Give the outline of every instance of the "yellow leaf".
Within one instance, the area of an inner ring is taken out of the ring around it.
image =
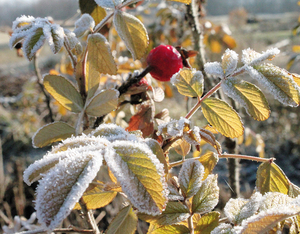
[[[187,142],[187,141],[183,139],[180,139],[178,140],[173,144],[172,145],[177,153],[184,157],[190,152],[191,148],[191,144]]]
[[[236,101],[240,103],[246,110],[248,114],[256,120],[261,121],[268,119],[270,115],[270,109],[267,101],[264,95],[259,88],[252,84],[235,78],[227,78],[222,84],[222,88],[224,88],[227,95],[234,99]]]
[[[103,207],[107,205],[116,197],[117,193],[118,192],[112,191],[104,191],[103,189],[103,185],[99,185],[88,191],[83,194],[82,198],[86,205],[88,210],[93,209],[95,209]],[[73,209],[81,209],[81,206],[77,203]]]
[[[220,213],[218,212],[210,212],[202,216],[195,226],[194,228],[195,234],[210,234],[213,229],[217,226],[218,226],[219,222]]]
[[[292,51],[295,53],[300,53],[300,45],[295,45],[292,47]]]
[[[203,179],[201,180],[205,180],[209,174],[211,174],[219,159],[217,154],[216,154],[212,152],[208,152],[201,156],[199,160],[204,167],[205,168],[204,173]]]
[[[177,88],[179,93],[185,96],[194,97],[201,97],[201,96],[203,92],[203,77],[202,73],[193,69],[183,68],[175,75],[177,76],[173,76],[171,81]]]
[[[67,113],[67,109],[62,106],[58,101],[54,101],[56,102],[52,103],[58,107],[58,113],[62,115],[63,116],[65,116]]]
[[[97,116],[101,116],[107,114],[117,108],[119,92],[117,90],[113,89],[109,89],[98,93],[87,103],[86,112],[89,115],[97,117]]]
[[[86,64],[86,90],[88,94],[88,98],[91,98],[93,96],[99,85],[100,79],[100,73],[114,75],[118,74],[117,73],[117,68],[113,57],[111,52],[109,43],[103,35],[96,33],[88,37],[88,52]]]
[[[192,0],[167,0],[170,1],[174,1],[186,4],[190,4]]]
[[[90,15],[92,16],[95,22],[95,25],[99,24],[105,17],[106,16],[106,12],[105,9],[97,5],[94,9]]]
[[[222,39],[225,44],[226,44],[229,49],[232,49],[236,47],[237,46],[236,42],[234,38],[227,34],[225,34]]]
[[[75,134],[75,129],[71,126],[66,123],[62,122],[55,122],[44,126],[39,129],[34,135],[32,141],[34,147],[43,147],[48,145],[54,142],[60,141],[68,138]]]
[[[186,226],[178,224],[163,226],[158,225],[151,223],[150,224],[147,234],[190,234],[190,230]]]
[[[131,234],[135,233],[135,231],[137,227],[138,219],[136,215],[131,206],[127,206],[122,209],[112,221],[109,226],[105,233],[108,234],[122,234],[126,233]]]
[[[222,46],[219,41],[215,39],[211,39],[210,44],[210,48],[213,53],[221,53],[222,47]]]
[[[289,187],[288,195],[293,198],[294,198],[300,195],[300,188],[296,185],[290,182]]]
[[[285,174],[284,173],[274,162],[270,163],[269,162],[265,162],[260,165],[257,171],[257,178],[256,185],[260,193],[264,194],[268,192],[279,192],[284,194],[288,194],[289,188],[289,181]]]
[[[295,73],[291,73],[291,75],[292,75],[294,80],[299,87],[300,87],[300,75]]]
[[[125,44],[127,48],[131,53],[134,60],[139,59],[144,55],[148,46],[149,41],[148,36],[146,29],[141,21],[135,17],[134,16],[122,11],[119,10],[114,12],[114,24],[117,31],[120,37],[121,37]]]
[[[73,112],[78,113],[82,111],[83,107],[83,101],[81,96],[73,84],[68,80],[65,77],[56,75],[45,75],[43,81],[44,86],[49,93],[62,105],[67,109]]]
[[[203,101],[201,105],[204,117],[208,120],[208,122],[222,134],[227,137],[234,138],[239,136],[242,135],[244,130],[243,125],[239,116],[227,103],[219,99],[215,98],[208,98]]]
[[[91,15],[92,16],[94,20],[96,25],[99,24],[102,19],[106,16],[106,12],[105,9],[97,5],[95,1],[93,1],[79,0],[79,7],[82,14],[86,13]]]
[[[172,87],[168,84],[165,83],[164,85],[165,89],[165,96],[168,98],[172,98],[173,96],[173,92]]]

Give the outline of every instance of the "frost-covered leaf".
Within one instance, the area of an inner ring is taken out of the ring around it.
[[[202,183],[202,179],[204,172],[204,168],[200,162],[193,159],[189,159],[184,162],[180,171],[179,176],[179,182],[182,193],[185,198],[189,198],[193,196],[197,193],[200,188]]]
[[[93,18],[88,14],[83,14],[75,23],[75,28],[73,32],[75,33],[77,37],[81,37],[86,31],[91,30],[95,27],[95,22]]]
[[[21,42],[23,39],[31,33],[33,26],[31,23],[26,23],[21,27],[14,31],[14,32],[11,36],[9,43],[11,49],[15,47],[17,43]]]
[[[158,126],[158,130],[157,135],[163,135],[167,138],[170,138],[178,136],[183,136],[184,130],[187,126],[189,130],[189,120],[182,117],[181,116],[180,120],[172,120],[166,123],[162,124]]]
[[[203,181],[201,186],[199,190],[193,198],[192,201],[192,209],[193,213],[197,213],[202,214],[211,211],[217,204],[219,200],[219,188],[217,184],[217,175],[209,175],[205,181]]]
[[[293,198],[298,197],[300,194],[300,188],[296,185],[291,182],[290,181],[289,186],[288,195]]]
[[[114,12],[114,17],[113,21],[116,29],[119,35],[124,42],[127,48],[130,52],[131,53],[134,60],[139,59],[144,55],[148,46],[149,41],[148,36],[146,29],[141,21],[137,18],[125,12],[118,10]],[[97,3],[100,5],[98,2]]]
[[[256,120],[261,121],[268,119],[270,114],[270,109],[267,101],[264,95],[259,88],[252,84],[236,78],[231,77],[226,79],[221,85],[221,86],[225,93],[227,95],[242,105],[246,109],[247,113],[251,116]]]
[[[208,74],[214,75],[220,78],[223,78],[224,77],[224,73],[221,63],[217,62],[209,62],[205,64],[204,67],[205,72]]]
[[[96,184],[98,185],[94,185],[91,189],[89,189],[83,194],[82,198],[84,203],[85,203],[88,210],[95,209],[103,207],[107,205],[116,197],[117,193],[116,191],[109,190],[107,191],[104,184]],[[81,209],[81,207],[78,202],[73,209]]]
[[[248,218],[256,213],[260,206],[262,198],[262,195],[259,193],[254,193],[251,197],[250,199],[236,198],[238,199],[230,199],[226,204],[225,209],[224,207],[224,212],[229,221],[235,224],[240,224],[243,220]]]
[[[180,186],[178,182],[178,178],[175,176],[173,176],[173,177],[169,179],[167,183],[168,185],[169,194],[168,197],[169,201],[183,201],[184,199],[184,198],[181,193],[180,188]]]
[[[240,117],[233,108],[229,106],[226,102],[216,98],[208,98],[203,101],[201,105],[204,117],[207,119],[210,124],[214,127],[222,134],[227,137],[234,138],[239,136],[243,134],[244,130],[244,128]]]
[[[214,229],[213,230],[211,233],[212,234],[236,234],[238,233],[233,230],[232,231],[232,227],[231,224],[221,223],[223,224],[221,224]]]
[[[219,160],[218,155],[213,152],[208,152],[203,155],[202,154],[199,160],[200,162],[204,167],[204,174],[202,180],[205,180],[209,174],[211,174],[214,168],[218,161]]]
[[[202,129],[201,127],[200,132],[201,139],[208,143],[212,146],[217,150],[218,154],[221,154],[222,152],[222,148],[220,144],[216,139],[214,135],[210,130],[203,128]]]
[[[266,89],[279,101],[285,105],[288,105],[294,107],[298,106],[300,102],[300,89],[294,80],[292,75],[283,69],[272,64],[265,64],[257,65],[253,67],[249,66],[246,67],[246,71],[254,78],[257,79],[260,84]]]
[[[46,146],[54,142],[60,141],[68,138],[75,134],[75,129],[71,126],[66,123],[62,122],[54,122],[40,128],[34,135],[32,138],[32,143],[34,148],[42,147]]]
[[[116,8],[115,7],[123,2],[123,0],[95,0],[95,1],[99,6],[110,9]]]
[[[167,191],[167,185],[164,176],[164,171],[163,166],[156,157],[148,146],[144,143],[124,141],[116,141],[112,143],[113,147],[116,152],[115,155],[107,156],[105,154],[105,160],[110,169],[121,184],[123,191],[134,206],[141,212],[154,215],[160,214],[166,205],[168,192]]]
[[[43,28],[41,27],[34,27],[31,31],[30,29],[30,34],[28,35],[24,41],[23,45],[23,49],[25,57],[30,61],[31,61],[36,53],[43,45],[46,39],[45,34],[44,36]]]
[[[162,214],[157,216],[153,216],[146,214],[141,213],[139,214],[139,218],[146,221],[150,223],[154,223],[158,225],[169,225],[178,223],[187,219],[190,215],[188,207],[183,204],[184,203],[178,202],[168,202],[166,209],[162,212]]]
[[[135,233],[136,227],[137,229],[138,219],[136,215],[131,206],[127,206],[122,209],[112,221],[109,226],[107,230],[104,232],[107,234],[122,234],[126,233],[131,234]]]
[[[134,135],[130,134],[123,128],[117,125],[113,124],[102,124],[93,131],[92,130],[91,135],[95,136],[95,137],[99,136],[104,138],[112,142],[118,140],[128,140],[137,141],[137,139]],[[131,140],[130,138],[131,136]]]
[[[93,1],[79,0],[79,7],[82,14],[86,13],[92,16],[94,20],[96,25],[100,23],[102,19],[104,19],[106,15],[106,10],[101,7],[97,5],[95,1]]]
[[[104,36],[98,33],[96,33],[88,36],[88,54],[86,64],[87,75],[86,82],[86,90],[88,93],[88,97],[92,97],[99,85],[100,79],[100,73],[104,74],[115,75],[117,74],[117,67],[115,63],[111,52],[109,43]]]
[[[163,226],[158,225],[153,223],[150,223],[150,225],[147,234],[190,234],[190,230],[186,226],[178,224]]]
[[[218,226],[219,222],[220,213],[218,212],[210,212],[202,216],[201,217],[199,221],[198,221],[194,227],[194,233],[197,234],[210,234],[213,229],[217,226]]]
[[[291,73],[292,76],[297,85],[300,87],[300,75],[295,73]]]
[[[223,71],[225,75],[226,76],[230,75],[236,69],[238,61],[238,55],[235,51],[228,49],[227,49],[223,55],[222,58],[222,65]]]
[[[278,192],[267,192],[263,197],[259,211],[266,211],[272,208],[274,208],[282,206],[288,206],[293,200],[294,199],[285,194]]]
[[[183,95],[191,97],[201,97],[203,92],[203,82],[204,82],[202,73],[201,72],[194,69],[182,68],[178,73],[174,74],[172,78],[171,79],[171,83],[176,86],[179,92]]]
[[[64,29],[64,33],[66,37],[67,41],[66,39],[68,46],[69,44],[70,49],[74,49],[76,46],[77,45],[81,44],[80,43],[75,34],[75,33],[72,32],[68,29]]]
[[[51,26],[45,25],[43,29],[44,30],[44,34],[46,37],[46,39],[51,49],[54,54],[58,53],[61,49],[63,45],[64,41],[64,29],[57,24],[51,24]],[[47,29],[49,26],[49,31],[44,29]]]
[[[259,53],[249,48],[242,51],[242,62],[245,64],[252,65],[250,66],[256,65],[266,60],[270,60],[274,58],[274,56],[278,55],[280,52],[280,50],[276,48],[273,48],[261,53]]]
[[[271,163],[267,162],[263,162],[259,167],[257,171],[257,177],[256,186],[258,189],[263,195],[268,192],[279,192],[285,194],[287,194],[289,189],[289,181],[285,174],[284,173],[274,162]]]
[[[64,77],[63,76],[55,75],[51,75],[49,74],[44,76],[43,82],[44,86],[49,93],[63,106],[68,110],[77,113],[81,112],[83,108],[83,102],[82,98],[80,94],[72,83]]]
[[[118,102],[119,93],[118,90],[114,89],[107,89],[109,90],[104,90],[99,92],[95,94],[87,104],[85,109],[87,114],[95,117],[104,115],[109,113],[115,109],[117,108]]]
[[[27,26],[30,25],[34,22],[35,18],[32,16],[27,16],[23,15],[20,17],[16,18],[15,22],[14,20],[12,26],[12,30],[18,32],[21,30],[26,29]]]
[[[166,160],[166,157],[161,147],[157,141],[153,139],[149,138],[148,138],[144,140],[146,141],[145,142],[156,156],[160,162],[164,165],[164,170],[165,174],[168,174],[168,164]]]
[[[104,145],[102,150],[95,151],[91,154],[89,151],[83,152],[77,152],[76,150],[66,151],[66,157],[58,162],[43,178],[38,185],[36,203],[37,216],[39,220],[47,229],[52,230],[58,226],[70,213],[75,205],[96,175],[101,166],[105,148]]]

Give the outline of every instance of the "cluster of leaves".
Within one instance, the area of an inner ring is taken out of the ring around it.
[[[63,140],[42,158],[31,165],[24,173],[24,181],[29,185],[39,179],[36,202],[37,217],[46,230],[54,230],[72,210],[81,208],[94,209],[106,206],[115,198],[118,193],[125,196],[128,202],[111,223],[106,233],[135,233],[138,217],[150,223],[148,233],[248,233],[281,230],[285,224],[289,225],[291,230],[299,231],[298,215],[300,211],[299,198],[294,198],[299,195],[300,188],[290,182],[273,160],[247,156],[225,154],[214,135],[218,132],[227,137],[233,138],[240,137],[244,132],[244,126],[238,113],[225,101],[211,96],[220,88],[231,98],[239,102],[254,119],[261,121],[266,120],[270,114],[268,103],[262,91],[255,85],[240,79],[238,75],[247,73],[285,105],[297,107],[300,103],[299,75],[292,74],[267,62],[280,52],[277,48],[260,53],[247,49],[243,51],[242,58],[243,67],[237,68],[238,56],[233,50],[226,50],[222,57],[222,62],[205,63],[205,72],[219,78],[219,83],[203,95],[204,84],[202,72],[186,67],[173,75],[171,82],[183,96],[196,98],[197,102],[187,115],[177,120],[171,120],[167,108],[155,115],[155,103],[165,99],[160,88],[134,87],[144,75],[134,72],[120,87],[108,88],[99,81],[102,74],[111,77],[119,72],[108,40],[99,32],[111,17],[115,28],[135,61],[141,59],[147,49],[149,42],[147,31],[142,22],[136,17],[122,10],[126,6],[139,1],[97,0],[91,12],[83,14],[76,22],[73,32],[51,23],[48,19],[44,19],[22,16],[13,23],[13,33],[11,39],[11,47],[24,39],[24,55],[30,60],[35,56],[39,48],[47,41],[55,54],[64,46],[70,56],[74,70],[75,84],[64,76],[53,74],[45,74],[43,81],[44,87],[58,102],[68,110],[79,115],[75,127],[63,122],[54,122],[39,129],[33,137],[33,146],[42,147]],[[220,223],[220,213],[213,211],[219,200],[219,189],[217,183],[217,175],[210,174],[220,158],[231,157],[249,159],[261,162],[257,175],[257,192],[249,199],[240,199],[230,200],[225,208],[226,224]],[[96,117],[103,117],[128,102],[137,107],[137,113],[131,117],[126,130],[114,124],[102,124],[94,130],[89,128],[89,121]],[[208,143],[214,148],[197,158],[185,160],[185,156],[189,153],[192,145],[200,152],[203,141]],[[199,108],[210,126],[202,127],[193,126],[190,119]],[[95,181],[98,170],[107,166],[110,181]],[[168,153],[172,147],[184,157],[179,162],[169,162]],[[170,172],[171,167],[183,165],[178,176],[172,176]],[[80,42],[80,37],[88,33],[86,46]],[[280,205],[272,200],[281,199]]]

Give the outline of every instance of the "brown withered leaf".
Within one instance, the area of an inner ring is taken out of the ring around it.
[[[150,101],[146,101],[141,104],[137,113],[131,117],[129,121],[129,126],[125,129],[128,131],[142,130],[143,136],[144,137],[148,136],[153,133],[154,129],[154,122],[153,124],[154,118],[154,110],[153,106]]]
[[[214,134],[210,131],[206,129],[202,128],[200,129],[200,133],[201,139],[202,139],[211,145],[217,150],[218,154],[221,154],[222,153],[222,149],[220,144],[215,138]]]

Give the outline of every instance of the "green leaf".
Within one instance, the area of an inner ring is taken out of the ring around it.
[[[99,184],[94,187],[95,188],[90,189],[84,193],[82,197],[83,201],[86,205],[88,210],[97,209],[103,207],[107,205],[116,197],[117,193],[118,192],[112,191],[105,191],[104,189],[104,185],[100,184]],[[75,209],[81,209],[81,207],[78,202],[74,208]]]
[[[259,81],[261,85],[263,85],[277,100],[286,105],[295,107],[299,105],[300,101],[300,89],[297,85],[292,76],[288,72],[283,69],[272,64],[260,64],[262,65],[257,65],[252,68],[250,66],[248,70],[251,76]]]
[[[46,146],[54,142],[60,141],[68,138],[75,134],[75,129],[71,126],[66,123],[62,122],[55,122],[44,126],[39,129],[34,135],[32,139],[32,142],[33,146],[37,148]]]
[[[164,210],[166,206],[167,200],[166,184],[163,166],[156,157],[146,143],[134,141],[123,141],[119,140],[112,143],[116,154],[105,157],[108,166],[121,185],[123,191],[134,206],[141,212],[153,215],[160,214],[162,210]]]
[[[177,88],[180,94],[191,97],[198,97],[200,98],[203,92],[203,82],[204,82],[202,73],[201,72],[194,69],[183,68],[177,73],[173,76],[171,81]]]
[[[180,202],[168,202],[166,209],[162,212],[162,214],[157,216],[153,216],[141,213],[138,214],[139,218],[147,222],[156,224],[157,225],[171,225],[185,220],[190,216],[189,209],[185,205]]]
[[[217,204],[219,200],[219,188],[217,184],[217,175],[209,175],[205,181],[204,180],[199,190],[193,198],[192,201],[192,212],[202,214],[211,211]]]
[[[197,223],[194,228],[194,233],[197,234],[210,234],[213,229],[218,226],[219,222],[220,213],[218,212],[209,212],[201,217],[201,218]]]
[[[248,82],[243,81],[232,77],[225,80],[221,85],[227,95],[232,98],[236,101],[240,103],[246,110],[248,114],[256,120],[261,121],[268,119],[270,115],[270,109],[267,101],[264,95],[259,88],[252,84]]]
[[[203,101],[201,105],[204,117],[208,120],[208,122],[222,134],[227,137],[234,138],[242,135],[244,131],[243,125],[241,121],[240,117],[233,108],[229,106],[226,102],[216,98],[208,98]]]
[[[108,89],[95,94],[91,100],[87,103],[86,112],[88,115],[95,116],[95,117],[104,115],[109,113],[117,108],[118,102],[119,93],[118,90],[114,89]]]
[[[202,178],[204,173],[204,168],[200,162],[192,159],[188,160],[186,160],[183,164],[178,177],[179,182],[182,193],[185,198],[189,198],[193,196],[197,193],[200,188],[202,182]]]
[[[151,223],[148,230],[147,234],[190,234],[190,231],[186,226],[177,224],[173,225],[162,226],[156,225],[152,223]]]
[[[199,160],[200,162],[204,167],[204,174],[202,180],[205,180],[209,174],[211,174],[214,168],[218,161],[219,160],[218,155],[213,152],[209,152],[201,156]]]
[[[44,76],[43,83],[46,90],[63,106],[67,109],[73,112],[78,113],[82,111],[83,107],[83,101],[81,96],[77,90],[71,82],[64,77],[62,76],[57,75],[53,75],[47,74],[49,75]]]
[[[79,0],[79,7],[82,14],[86,13],[91,15],[92,16],[94,20],[96,25],[100,23],[102,19],[104,19],[106,15],[106,13],[105,9],[96,4],[97,3],[93,0],[85,1],[87,0]]]
[[[138,219],[131,206],[127,206],[122,209],[112,221],[109,226],[105,233],[108,234],[122,234],[126,233],[131,234],[135,233],[137,226]]]
[[[29,61],[31,61],[35,55],[38,50],[42,47],[46,39],[45,34],[44,36],[43,28],[39,27],[34,30],[31,30],[31,34],[26,38],[23,44],[23,48],[24,54]]]
[[[118,10],[114,12],[114,17],[113,21],[116,29],[119,35],[124,42],[127,48],[130,52],[131,53],[134,60],[139,59],[144,55],[148,46],[149,41],[148,36],[146,29],[141,21],[137,18],[125,12]]]
[[[256,185],[259,191],[263,194],[267,193],[268,192],[279,192],[284,194],[288,194],[289,188],[289,181],[285,174],[284,173],[274,162],[271,163],[267,162],[263,162],[259,167],[257,171],[257,178]]]
[[[88,94],[88,98],[92,97],[96,91],[99,85],[100,79],[100,73],[104,74],[117,75],[117,67],[111,52],[109,43],[104,36],[98,33],[96,33],[88,36],[88,52],[86,66],[86,90]]]

